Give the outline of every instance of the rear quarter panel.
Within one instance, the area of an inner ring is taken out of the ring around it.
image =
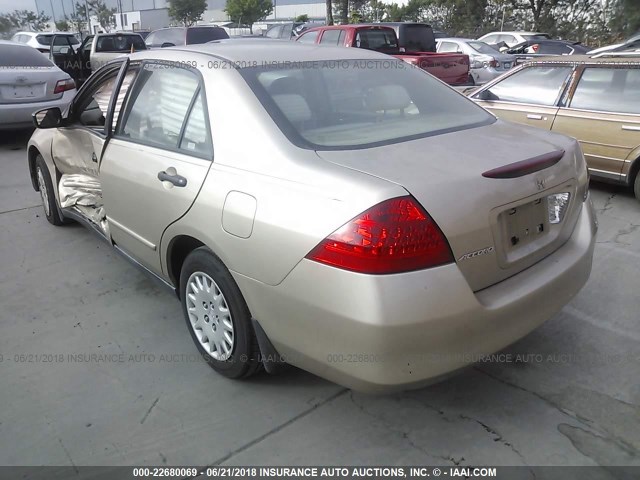
[[[407,194],[403,188],[393,183],[321,160],[314,151],[295,147],[281,132],[245,82],[235,70],[204,70],[208,108],[211,121],[214,150],[214,161],[194,205],[184,216],[166,229],[160,244],[163,273],[168,274],[168,255],[172,239],[182,235],[194,237],[212,249],[230,270],[270,285],[278,285],[303,257],[323,239],[358,214],[385,199]],[[256,207],[252,218],[251,212],[235,220],[251,227],[248,239],[223,229],[223,216],[229,212],[227,201],[231,192],[254,198]],[[247,141],[246,132],[251,132],[251,141]]]

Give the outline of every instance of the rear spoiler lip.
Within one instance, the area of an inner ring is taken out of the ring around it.
[[[482,177],[498,179],[516,178],[530,174],[551,167],[560,161],[565,154],[565,150],[558,150],[552,152],[534,157],[521,161],[502,166],[482,173]]]

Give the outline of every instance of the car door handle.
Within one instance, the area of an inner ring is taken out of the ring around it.
[[[529,119],[536,120],[542,120],[543,118],[543,116],[542,115],[534,114],[527,114],[527,118]]]
[[[630,125],[622,125],[622,130],[629,131],[640,131],[640,126]]]
[[[187,179],[181,175],[175,174],[174,175],[170,174],[165,171],[158,172],[157,178],[161,181],[167,181],[177,187],[185,187],[187,184]]]

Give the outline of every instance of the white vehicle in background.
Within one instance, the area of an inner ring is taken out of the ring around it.
[[[66,37],[53,36],[52,41],[53,48],[49,55],[50,60],[61,69],[66,72],[80,85],[89,77],[91,73],[115,58],[142,50],[148,50],[141,35],[134,33],[106,33],[86,36],[79,49],[75,50]]]
[[[473,79],[476,85],[481,85],[490,81],[496,78],[512,68],[515,64],[517,58],[512,55],[501,53],[486,43],[476,40],[460,38],[437,38],[436,43],[437,53],[462,53],[469,56],[470,64],[470,68],[469,72]]]
[[[33,126],[32,115],[37,110],[58,107],[63,112],[76,94],[75,84],[71,77],[54,65],[36,50],[26,45],[0,40],[0,130],[27,128]]]
[[[480,37],[476,40],[492,45],[504,43],[507,47],[512,47],[523,42],[530,40],[536,40],[551,39],[550,34],[538,32],[514,31],[504,32],[491,32]]]
[[[40,32],[22,31],[14,34],[11,39],[14,42],[25,44],[35,48],[42,53],[49,53],[51,42],[54,36],[61,37],[67,37],[69,45],[76,50],[80,47],[80,43],[75,34],[66,32],[45,32],[47,33]]]
[[[617,51],[629,51],[636,50],[640,48],[640,35],[634,35],[628,39],[624,42],[620,43],[597,48],[588,52],[589,55],[594,55],[608,52]]]

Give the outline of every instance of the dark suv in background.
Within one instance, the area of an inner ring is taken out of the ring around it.
[[[156,48],[208,43],[215,40],[228,39],[229,35],[223,28],[215,26],[197,26],[193,27],[171,27],[159,29],[152,32],[146,37],[145,41],[147,48]]]

